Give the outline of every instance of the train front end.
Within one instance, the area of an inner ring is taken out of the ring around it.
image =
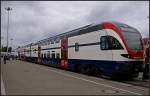
[[[121,29],[121,32],[124,38],[123,38],[125,42],[124,43],[126,47],[128,54],[122,54],[122,56],[123,56],[130,59],[131,61],[129,63],[130,65],[129,66],[131,74],[135,76],[135,77],[137,76],[139,71],[142,71],[142,67],[144,58],[144,53],[142,41],[142,37],[139,31],[132,27],[128,26],[124,27],[126,26],[121,26],[120,24],[119,28]]]
[[[125,47],[124,52],[125,50],[125,54],[120,54],[122,58],[122,60],[125,60],[120,62],[119,62],[122,68],[119,70],[117,74],[124,76],[131,77],[137,77],[140,71],[142,71],[143,66],[144,54],[142,39],[142,37],[139,31],[136,29],[128,25],[116,22],[111,22],[113,23],[105,23],[105,27],[106,27],[115,31],[121,39]]]

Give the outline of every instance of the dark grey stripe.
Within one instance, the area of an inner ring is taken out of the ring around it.
[[[100,43],[101,42],[97,42],[95,43],[91,43],[83,44],[79,44],[79,47],[86,46],[99,45]],[[57,49],[61,49],[61,47],[53,47],[55,48],[51,48],[41,49],[42,50],[48,50]],[[68,47],[68,48],[75,47],[75,45],[71,45],[69,46]]]
[[[79,44],[79,47],[86,46],[99,45],[100,42],[95,42],[97,43],[91,43],[83,44]],[[73,47],[75,47],[75,45],[70,45],[72,46],[68,46],[68,48]]]
[[[101,42],[97,42],[95,43],[91,43],[83,44],[79,44],[79,46],[86,46],[99,45],[100,43]]]
[[[53,47],[55,48],[51,48],[41,49],[42,50],[49,50],[56,49],[60,49],[62,47]]]

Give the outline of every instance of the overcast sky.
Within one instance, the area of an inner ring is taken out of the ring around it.
[[[4,9],[9,6],[13,9],[10,13],[10,18],[9,39],[9,46],[11,43],[10,41],[11,37],[13,39],[12,43],[14,48],[15,47],[24,45],[44,39],[51,36],[65,32],[84,25],[94,23],[92,22],[113,21],[122,22],[138,29],[144,38],[149,36],[149,2],[147,1],[6,1],[1,1],[1,35],[2,39],[1,41],[3,46],[5,46],[6,45],[7,21],[8,12]]]

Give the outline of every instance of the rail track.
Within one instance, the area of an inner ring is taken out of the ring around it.
[[[138,86],[149,88],[149,80],[145,80],[133,79],[135,80],[127,81],[121,81],[121,82],[133,85]]]
[[[140,78],[134,78],[127,80],[129,79],[125,80],[114,80],[107,76],[101,75],[103,76],[95,76],[97,77],[105,79],[119,82],[132,85],[137,86],[148,88],[149,88],[150,85],[149,80],[150,79],[143,80]]]

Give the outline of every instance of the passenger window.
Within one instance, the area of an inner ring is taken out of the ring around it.
[[[34,49],[34,53],[36,53],[36,49]]]
[[[59,53],[57,53],[56,56],[57,59],[61,58],[60,57]]]
[[[48,51],[47,56],[47,58],[50,58],[50,51]]]
[[[54,44],[54,41],[51,41],[51,44]]]
[[[46,58],[46,52],[44,55],[44,58]]]
[[[56,58],[55,57],[55,53],[52,53],[52,59]]]
[[[59,40],[54,41],[57,43],[58,43],[61,41]]]

